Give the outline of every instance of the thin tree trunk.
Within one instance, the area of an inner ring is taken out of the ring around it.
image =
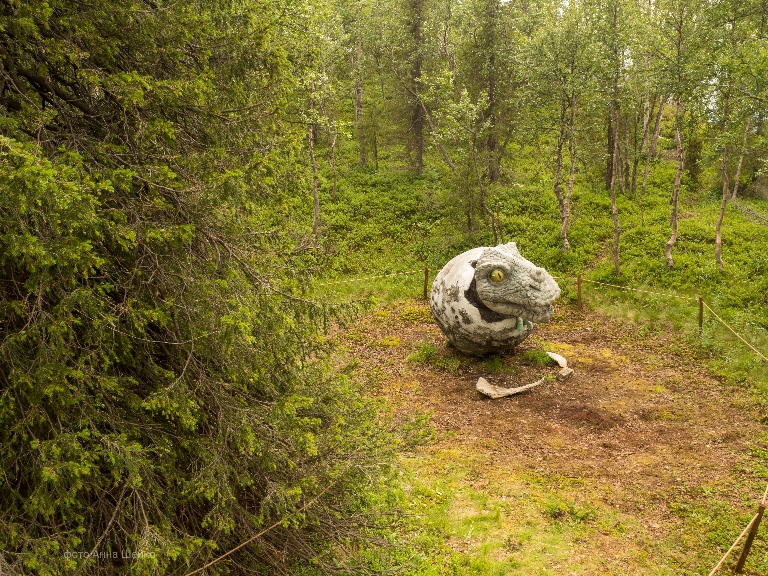
[[[407,82],[403,82],[401,78],[398,77],[397,71],[393,63],[391,68],[395,77],[400,83],[422,107],[423,117],[426,121],[432,133],[436,133],[435,127],[432,123],[431,118],[420,96],[409,86]],[[450,158],[443,144],[437,138],[433,138],[440,151],[444,161],[454,174],[458,174],[457,168]]]
[[[474,196],[472,192],[473,187],[468,185],[468,192],[467,215],[467,222],[468,232],[471,234],[474,230],[473,219],[472,215],[474,206]]]
[[[614,148],[612,156],[613,160],[613,164],[611,172],[610,190],[611,196],[611,210],[614,228],[613,256],[616,275],[621,275],[619,249],[621,229],[619,222],[616,198],[616,181],[619,176],[617,173],[617,166],[619,159],[618,149],[620,140],[617,134],[615,134],[614,141]],[[619,114],[618,109],[616,109],[616,126],[620,125],[618,120]]]
[[[498,131],[496,113],[497,104],[496,99],[495,72],[495,56],[492,52],[489,59],[488,99],[488,110],[489,132],[487,141],[488,155],[488,179],[490,183],[494,183],[498,181],[500,169],[499,156],[499,143],[497,129]]]
[[[718,220],[716,226],[715,256],[719,271],[724,271],[724,265],[721,257],[722,243],[722,226],[729,196],[729,185],[727,167],[727,148],[724,144],[722,151],[722,160],[721,167],[722,183],[723,187],[721,205]]]
[[[742,146],[737,166],[737,168],[734,180],[734,185],[732,194],[731,198],[736,199],[738,190],[743,161],[745,153],[748,136],[751,125],[752,117],[748,117],[745,127]]]
[[[659,108],[656,116],[652,140],[649,149],[649,157],[655,157],[657,150],[657,145],[660,134],[662,115],[668,98],[661,95]]]
[[[727,158],[727,151],[726,132],[729,113],[729,95],[727,92],[724,99],[723,120],[722,119],[721,133],[724,140],[722,151],[721,171],[722,185],[722,197],[719,215],[716,225],[715,254],[715,258],[720,271],[724,271],[724,266],[721,255],[722,247],[722,226],[730,193],[730,187],[728,175]]]
[[[614,159],[615,147],[614,143],[615,137],[615,129],[613,125],[613,102],[609,108],[607,134],[607,145],[606,168],[606,180],[605,184],[607,190],[610,190],[613,177],[614,166],[615,164]]]
[[[320,99],[321,111],[328,144],[327,152],[327,160],[333,171],[333,185],[331,193],[331,199],[335,202],[336,196],[337,182],[336,149],[337,136],[336,111],[335,101],[331,98],[327,97],[327,90],[322,89],[322,98]],[[332,63],[330,76],[326,71],[324,63],[322,67],[323,78],[334,77],[334,68]],[[330,111],[328,103],[330,98],[331,104]]]
[[[309,123],[308,132],[308,140],[310,157],[313,175],[313,219],[312,230],[316,239],[319,239],[320,201],[319,203],[318,182],[318,177],[317,168],[314,151],[314,134],[313,125]]]
[[[575,120],[578,104],[575,100],[572,103],[568,129],[569,139],[569,174],[568,187],[566,192],[564,205],[561,214],[562,225],[561,230],[561,236],[563,240],[563,247],[564,253],[568,253],[570,246],[568,238],[568,234],[570,215],[570,203],[573,192],[575,180],[575,174],[577,162],[577,156],[575,136]]]
[[[423,144],[424,118],[424,107],[420,97],[421,89],[421,69],[423,58],[423,32],[422,28],[423,14],[423,7],[422,0],[411,0],[412,20],[411,28],[414,44],[414,49],[411,72],[411,81],[414,100],[412,104],[411,127],[413,134],[413,142],[416,156],[415,161],[415,167],[417,174],[421,175],[423,170]]]
[[[625,194],[622,163],[621,142],[621,135],[619,131],[615,134],[614,159],[614,164],[613,171],[616,172],[616,179],[619,188],[622,194]],[[620,126],[620,115],[617,119],[617,125]]]
[[[630,115],[626,113],[625,126],[624,158],[624,165],[623,170],[624,182],[623,191],[628,194],[631,190],[630,185],[630,153],[629,155],[630,147]]]
[[[637,179],[639,162],[640,158],[648,143],[650,119],[652,104],[647,98],[644,105],[643,126],[643,136],[639,148],[637,147],[636,128],[636,123],[635,126],[635,149],[633,157],[632,178],[631,189],[633,197],[636,196],[637,190]]]
[[[646,192],[651,158],[655,155],[658,139],[660,134],[661,120],[666,100],[665,96],[659,96],[659,108],[656,115],[655,123],[651,140],[647,150],[640,197],[641,219],[641,224],[644,224],[644,200]]]
[[[373,143],[372,141],[373,146],[374,166],[375,171],[378,172],[378,153],[377,138],[378,118],[374,109],[373,126]]]
[[[362,62],[363,54],[361,24],[362,1],[358,0],[358,7],[356,17],[356,32],[357,36],[356,40],[355,63],[355,100],[354,115],[355,129],[357,134],[359,149],[359,163],[361,167],[366,166],[367,162],[365,142],[363,107],[363,93]]]
[[[479,189],[480,195],[481,206],[485,213],[491,217],[492,229],[494,241],[494,245],[498,244],[498,235],[496,225],[496,220],[495,213],[488,208],[486,200],[485,188],[482,181],[482,177],[480,173],[477,158],[477,149],[476,134],[474,134],[472,140],[472,158]]]
[[[567,103],[564,99],[561,103],[559,130],[556,151],[556,162],[553,189],[559,204],[561,220],[561,238],[563,245],[563,252],[567,253],[569,249],[569,245],[567,237],[566,219],[566,214],[568,209],[566,199],[562,192],[561,185],[562,181],[563,153],[563,148],[568,132],[566,122]]]
[[[331,193],[332,202],[336,200],[337,182],[338,181],[336,159],[336,152],[337,134],[335,106],[333,108],[333,116],[330,118],[326,99],[322,99],[322,111],[326,132],[326,138],[328,142],[327,159],[333,171],[333,185]]]
[[[333,175],[333,184],[331,196],[332,199],[335,203],[336,197],[338,179],[336,159],[336,154],[337,136],[338,136],[335,125],[335,119],[334,122],[334,126],[333,137],[331,143],[331,152]]]
[[[665,246],[665,255],[668,267],[673,267],[672,248],[676,243],[678,232],[678,204],[681,179],[684,167],[684,152],[682,136],[680,124],[680,98],[677,96],[675,111],[675,137],[677,149],[678,162],[676,171],[671,205],[672,204],[670,221],[672,229],[672,234]]]
[[[619,108],[619,77],[621,65],[617,63],[617,68],[614,72],[612,91],[612,98],[608,110],[608,131],[606,173],[606,189],[611,191],[612,195],[615,184],[615,173],[620,164],[616,158],[619,148],[615,143],[621,139],[621,130]],[[618,9],[618,5],[612,5],[612,28],[615,32],[617,28]],[[617,58],[618,54],[614,53]]]

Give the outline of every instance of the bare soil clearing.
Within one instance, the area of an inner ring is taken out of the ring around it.
[[[427,460],[472,455],[479,468],[465,480],[478,490],[490,489],[501,495],[503,483],[531,475],[546,479],[573,479],[577,498],[589,499],[619,515],[613,525],[559,560],[563,573],[591,574],[597,565],[602,573],[707,573],[722,552],[713,542],[708,552],[689,553],[689,547],[703,544],[679,507],[703,503],[714,496],[728,508],[751,514],[767,480],[754,473],[754,448],[765,441],[765,426],[760,422],[761,412],[746,390],[725,385],[707,374],[705,359],[670,332],[653,326],[629,324],[593,313],[564,308],[547,324],[539,325],[533,335],[513,353],[492,362],[462,356],[450,347],[430,316],[427,304],[406,304],[370,314],[339,337],[397,412],[430,412],[437,440],[416,456]],[[491,401],[474,389],[479,376],[502,387],[520,386],[557,372],[558,367],[541,367],[524,359],[526,350],[549,350],[564,355],[575,372],[568,381],[552,381],[516,396]],[[427,343],[438,349],[433,361],[418,364],[407,359]],[[643,562],[661,556],[669,570],[638,571]],[[600,559],[586,564],[579,557],[586,554]],[[454,542],[454,548],[461,551],[472,543]],[[631,528],[616,529],[622,522]]]

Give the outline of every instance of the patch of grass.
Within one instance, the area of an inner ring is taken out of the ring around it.
[[[558,364],[543,351],[537,350],[529,350],[524,353],[522,357],[524,361],[537,366],[554,366]]]
[[[434,365],[439,368],[443,370],[451,373],[457,375],[461,374],[462,370],[462,364],[460,358],[455,357],[451,357],[447,358],[438,356],[434,360]]]
[[[548,499],[545,503],[544,510],[544,514],[550,518],[560,521],[567,521],[577,523],[582,523],[596,519],[596,508],[588,503],[584,505],[578,505],[572,500],[564,500],[556,496]]]
[[[493,374],[498,374],[513,375],[516,371],[513,366],[505,362],[502,357],[496,355],[484,359],[479,363],[483,371]]]
[[[419,346],[418,350],[410,355],[407,359],[408,362],[419,364],[429,364],[437,354],[437,350],[433,343],[424,343]]]
[[[419,346],[418,350],[410,355],[406,360],[412,363],[429,365],[434,367],[457,375],[461,373],[461,358],[453,356],[446,357],[440,354],[435,346],[431,343],[424,343]]]
[[[399,315],[400,320],[407,324],[427,323],[432,321],[432,315],[429,307],[420,307],[408,306],[403,309]]]
[[[396,347],[400,345],[400,339],[396,337],[392,336],[387,336],[375,341],[372,345],[379,348]]]

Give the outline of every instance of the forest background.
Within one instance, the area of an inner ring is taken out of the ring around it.
[[[185,573],[202,566],[279,520],[264,536],[208,569],[208,573],[383,572],[414,560],[399,530],[404,530],[397,455],[422,441],[427,430],[419,418],[393,417],[347,373],[331,368],[329,327],[344,324],[372,302],[413,295],[414,289],[385,280],[314,289],[315,282],[409,271],[427,265],[434,269],[468,247],[515,240],[525,256],[555,273],[703,296],[763,350],[768,339],[768,235],[765,120],[768,97],[768,3],[761,1],[556,2],[419,0],[170,2],[4,0],[0,5],[0,392],[0,569],[4,573]],[[700,343],[720,353],[711,370],[749,389],[768,406],[768,381],[753,358],[719,342],[713,329]],[[678,326],[687,311],[670,305],[664,315]],[[135,554],[104,562],[98,552]]]

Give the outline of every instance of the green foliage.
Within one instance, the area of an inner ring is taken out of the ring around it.
[[[297,154],[305,132],[292,121],[290,105],[312,55],[296,31],[310,23],[308,5],[256,1],[243,4],[87,2],[9,2],[0,16],[3,57],[0,126],[0,466],[5,474],[0,489],[0,572],[46,574],[185,573],[230,550],[261,529],[280,521],[267,535],[215,566],[214,571],[284,572],[312,558],[320,571],[365,565],[366,542],[395,520],[387,515],[398,504],[391,488],[391,464],[399,442],[377,403],[362,395],[358,385],[331,370],[322,329],[349,316],[350,310],[304,299],[304,268],[317,262],[300,227],[292,224],[303,179]],[[123,568],[123,554],[136,554]]]

